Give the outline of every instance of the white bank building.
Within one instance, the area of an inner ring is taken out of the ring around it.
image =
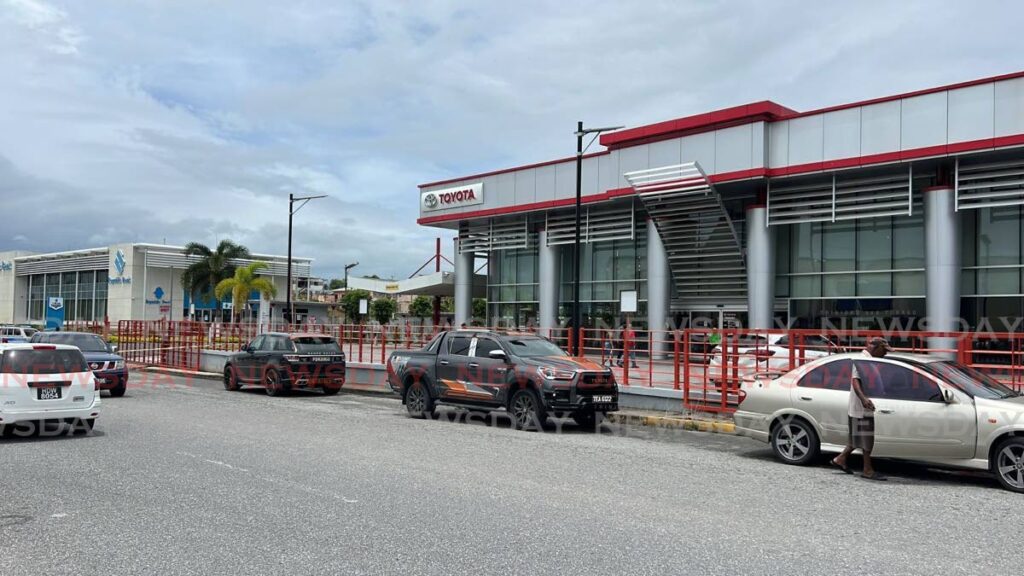
[[[46,303],[50,297],[63,297],[66,321],[109,322],[115,323],[121,320],[180,320],[192,317],[201,320],[216,320],[216,301],[210,294],[198,295],[195,299],[183,289],[181,279],[183,271],[199,258],[184,255],[184,247],[153,244],[129,243],[97,248],[42,254],[20,251],[0,252],[0,323],[44,324]],[[254,254],[251,260],[240,260],[233,263],[241,266],[258,260],[270,266],[260,274],[273,279],[281,300],[285,295],[288,259],[281,256]],[[292,258],[292,276],[298,278],[310,278],[311,258]],[[254,295],[251,304],[255,314],[259,314],[261,303],[258,295]],[[279,317],[280,309],[274,315],[275,301],[263,311]],[[296,314],[303,315],[306,303],[296,304]]]

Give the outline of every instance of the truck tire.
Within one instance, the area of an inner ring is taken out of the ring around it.
[[[523,430],[535,429],[542,430],[546,417],[546,411],[536,393],[530,389],[520,389],[513,395],[509,404],[509,413],[516,429]]]
[[[404,401],[409,415],[414,418],[425,418],[434,414],[434,401],[427,387],[419,380],[415,380],[407,384]]]

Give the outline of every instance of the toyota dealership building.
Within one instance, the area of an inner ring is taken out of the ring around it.
[[[582,156],[581,297],[585,324],[620,320],[619,302],[622,291],[639,291],[638,324],[652,327],[710,325],[883,328],[895,325],[929,329],[1016,329],[1024,311],[1022,207],[1024,203],[1024,72],[809,111],[797,111],[767,100],[605,134],[599,138],[604,150]],[[576,158],[565,158],[420,185],[420,224],[457,231],[456,323],[469,319],[472,298],[464,280],[487,260],[488,322],[556,326],[571,314]]]

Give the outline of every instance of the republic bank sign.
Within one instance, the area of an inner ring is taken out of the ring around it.
[[[423,212],[427,212],[475,205],[483,203],[483,183],[476,183],[440,190],[428,191],[421,193],[421,205]]]

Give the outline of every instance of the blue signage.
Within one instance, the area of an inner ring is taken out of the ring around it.
[[[61,330],[63,326],[65,316],[65,312],[63,302],[63,298],[59,297],[49,297],[45,318],[46,322],[45,326],[46,330]]]
[[[7,272],[13,270],[13,262],[7,261],[0,261],[0,272]]]
[[[164,300],[163,297],[165,293],[162,288],[158,286],[152,293],[155,298],[153,299],[146,299],[145,302],[147,304],[170,304],[170,300]]]
[[[126,269],[126,257],[124,253],[120,248],[115,254],[114,262],[114,266],[118,276],[113,276],[108,279],[109,284],[113,285],[122,284],[131,284],[131,278],[123,275]]]

